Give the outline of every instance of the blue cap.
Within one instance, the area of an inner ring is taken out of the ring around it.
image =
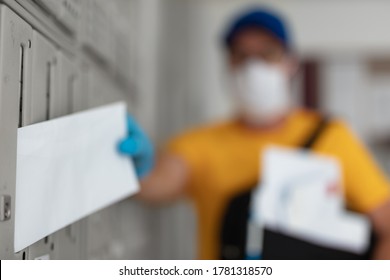
[[[246,28],[250,27],[254,27],[261,28],[268,31],[281,41],[286,48],[286,49],[290,49],[291,47],[290,37],[285,23],[283,18],[276,13],[270,10],[261,8],[249,10],[235,18],[232,23],[227,30],[224,37],[224,43],[226,47],[230,47],[234,38],[238,32]]]

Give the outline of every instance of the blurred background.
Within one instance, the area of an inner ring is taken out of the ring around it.
[[[301,62],[299,74],[294,87],[296,103],[328,113],[345,119],[370,148],[386,172],[390,172],[390,38],[388,32],[390,25],[390,0],[280,0],[276,1],[230,0],[137,0],[91,1],[68,1],[96,6],[100,14],[97,18],[90,17],[89,26],[85,21],[85,14],[80,14],[80,24],[86,28],[96,26],[87,32],[98,37],[111,32],[103,28],[115,22],[116,37],[114,45],[104,46],[110,39],[83,45],[85,49],[92,49],[91,55],[97,62],[113,55],[115,69],[109,71],[126,95],[129,108],[157,145],[161,145],[175,134],[193,126],[225,118],[233,112],[226,86],[227,82],[225,54],[220,40],[224,29],[232,16],[241,10],[256,5],[271,7],[284,14],[291,26],[295,50]],[[196,257],[196,222],[191,204],[187,201],[160,207],[154,207],[133,200],[122,202],[101,211],[81,221],[79,226],[85,239],[85,258],[100,259],[192,259]],[[89,81],[89,91],[94,91],[97,97],[92,107],[116,98],[107,95],[101,103],[99,93],[113,95],[113,90],[106,90],[105,75],[97,73]],[[18,1],[19,5],[28,8],[29,2],[38,3],[36,7],[49,6],[48,1]],[[68,227],[67,232],[80,231],[78,227]],[[110,62],[99,68],[109,68]],[[12,6],[14,1],[3,1]]]
[[[153,52],[156,74],[150,94],[155,94],[157,102],[154,119],[159,120],[147,128],[157,142],[163,141],[175,133],[194,125],[226,117],[231,113],[231,105],[226,86],[226,69],[225,54],[220,39],[226,24],[237,12],[255,5],[270,7],[278,10],[285,15],[291,26],[296,52],[301,62],[299,77],[294,86],[296,102],[310,108],[314,108],[346,120],[367,145],[386,172],[390,172],[390,71],[390,37],[387,32],[390,22],[387,11],[390,11],[390,1],[380,0],[367,1],[361,0],[326,1],[298,0],[263,1],[231,0],[165,0],[161,1],[149,1],[158,16],[157,25],[149,24],[151,34],[155,34],[155,45],[147,45],[155,48]],[[167,208],[160,212],[161,258],[194,258],[194,222],[189,220],[191,209],[186,204]]]

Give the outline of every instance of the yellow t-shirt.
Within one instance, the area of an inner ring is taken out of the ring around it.
[[[190,180],[188,188],[188,192],[195,204],[198,220],[198,233],[199,255],[200,259],[215,259],[219,258],[221,223],[228,204],[235,196],[253,187],[255,182],[261,177],[261,168],[260,153],[267,145],[272,144],[282,145],[288,147],[299,147],[313,132],[319,121],[319,114],[310,111],[298,110],[290,114],[283,126],[267,131],[260,131],[250,130],[236,121],[232,121],[200,128],[183,134],[172,140],[168,146],[168,150],[184,159],[190,170]],[[359,212],[366,213],[383,203],[390,198],[390,191],[387,179],[365,148],[343,122],[334,119],[327,126],[313,146],[313,151],[335,157],[339,160],[343,173],[344,189],[346,202],[349,208]]]

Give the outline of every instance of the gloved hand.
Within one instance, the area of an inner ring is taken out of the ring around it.
[[[153,145],[148,137],[142,130],[131,116],[127,114],[127,127],[128,133],[127,138],[124,139],[119,143],[118,148],[121,153],[132,157],[135,165],[136,172],[138,177],[141,178],[147,175],[152,169],[154,165],[154,149]]]

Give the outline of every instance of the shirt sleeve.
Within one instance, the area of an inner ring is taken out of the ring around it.
[[[340,121],[333,121],[324,132],[324,136],[319,141],[316,150],[335,156],[340,162],[343,170],[345,190],[345,194],[347,205],[352,209],[359,212],[367,213],[389,200],[390,196],[389,181],[385,174],[378,165],[362,142],[358,138],[350,129],[346,124]]]

